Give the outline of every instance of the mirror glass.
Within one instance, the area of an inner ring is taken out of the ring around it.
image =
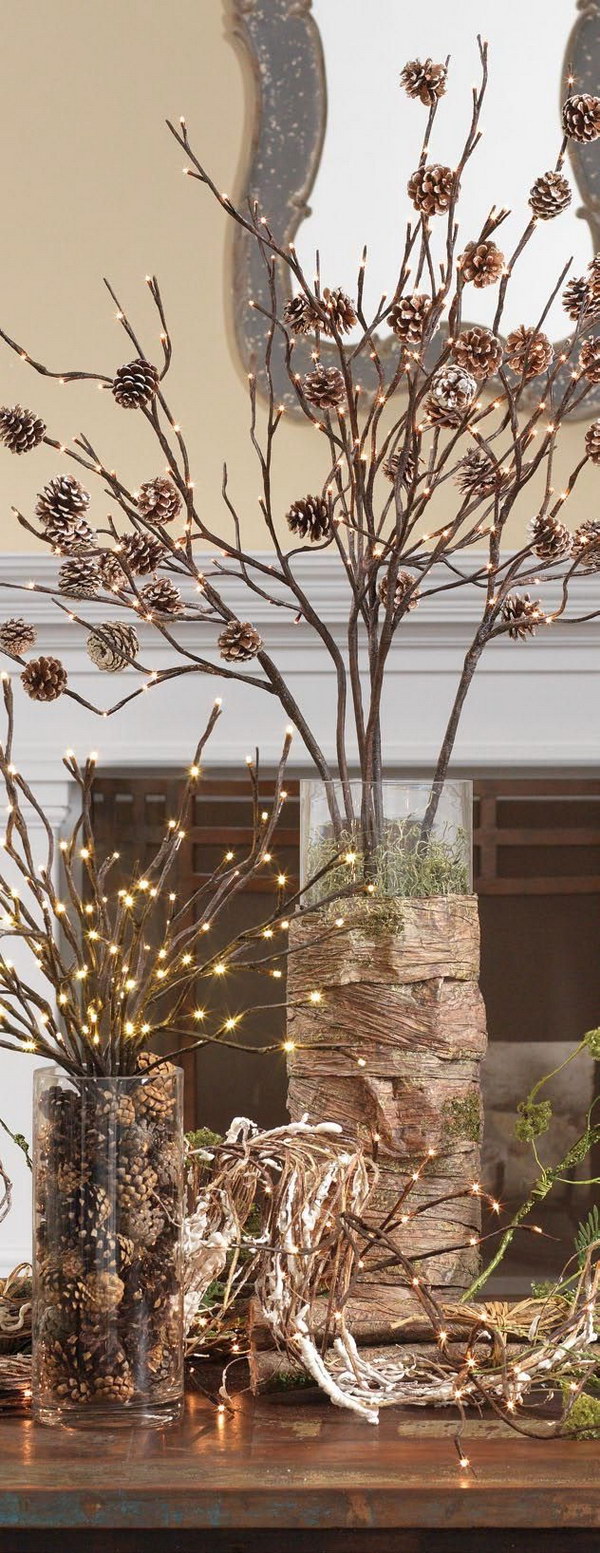
[[[405,190],[418,159],[428,111],[417,101],[410,101],[398,83],[401,68],[408,59],[451,56],[447,91],[438,108],[428,159],[455,166],[468,128],[471,109],[471,87],[479,78],[477,32],[489,42],[489,85],[482,118],[483,136],[463,180],[458,252],[478,233],[492,204],[509,206],[513,212],[500,229],[496,240],[508,257],[528,220],[527,196],[534,179],[554,165],[560,142],[561,79],[570,30],[577,16],[573,0],[441,0],[313,0],[312,10],[322,38],[327,81],[328,118],[322,159],[310,200],[311,214],[301,225],[297,238],[299,258],[311,278],[318,243],[323,284],[341,285],[353,296],[362,246],[368,241],[366,312],[374,311],[382,294],[393,292],[406,224],[413,211]],[[541,224],[513,273],[502,324],[504,333],[521,323],[536,323],[567,259],[572,256],[571,275],[581,275],[593,254],[588,225],[577,214],[579,196],[567,163],[573,190],[572,207],[558,218]],[[478,290],[469,285],[464,310],[466,321],[491,323],[497,288]],[[545,325],[551,339],[559,339],[569,326],[558,296]],[[441,241],[442,218],[433,224]]]

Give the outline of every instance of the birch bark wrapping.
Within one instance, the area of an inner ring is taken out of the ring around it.
[[[434,1289],[455,1300],[467,1289],[478,1268],[478,1247],[469,1243],[480,1231],[480,1203],[470,1187],[479,1180],[482,1121],[480,1066],[486,1047],[485,1009],[479,987],[479,925],[477,897],[456,895],[417,899],[351,899],[343,904],[344,925],[338,929],[326,907],[291,921],[288,972],[288,1040],[295,1045],[288,1055],[288,1104],[292,1121],[307,1113],[311,1121],[338,1121],[350,1143],[378,1138],[379,1180],[369,1204],[369,1216],[379,1221],[392,1211],[405,1184],[430,1149],[436,1150],[423,1175],[414,1183],[401,1211],[415,1216],[393,1233],[397,1243]],[[367,1260],[350,1307],[349,1321],[356,1337],[386,1340],[412,1301],[397,1269],[375,1272]],[[433,1200],[465,1189],[467,1193],[435,1207]],[[308,1002],[312,990],[323,994],[319,1003]]]

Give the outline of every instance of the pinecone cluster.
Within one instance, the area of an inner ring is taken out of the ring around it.
[[[21,656],[35,645],[37,638],[37,631],[21,617],[11,617],[0,624],[0,646],[8,652],[17,656]]]
[[[400,75],[400,83],[410,98],[420,100],[425,106],[432,107],[446,92],[447,68],[445,64],[436,64],[428,57],[425,61],[415,60],[407,62]]]
[[[332,531],[330,506],[328,501],[320,496],[307,495],[293,503],[287,514],[287,523],[291,532],[300,538],[315,543],[330,537]]]
[[[138,409],[146,407],[151,403],[157,392],[159,381],[158,369],[151,363],[141,358],[136,359],[119,368],[111,385],[114,398],[121,407]]]
[[[393,609],[395,614],[401,611],[409,613],[415,609],[418,605],[420,594],[419,589],[414,587],[416,578],[407,570],[399,570],[396,576],[394,586]],[[378,589],[379,598],[384,607],[387,607],[390,589],[390,576],[387,571],[381,578]]]
[[[472,242],[468,244],[457,262],[465,282],[473,284],[478,290],[497,283],[501,278],[505,264],[505,257],[494,242],[488,240],[476,243]]]
[[[67,686],[67,673],[61,661],[53,656],[41,656],[36,659],[30,660],[20,677],[24,688],[30,699],[40,702],[50,702],[59,698],[64,692]]]
[[[136,656],[139,650],[139,642],[137,634],[133,627],[121,621],[114,621],[104,623],[90,632],[85,647],[89,657],[98,669],[105,672],[114,673],[123,671]]]
[[[259,634],[251,623],[232,620],[226,626],[217,639],[221,657],[228,662],[246,662],[254,658],[261,649],[263,644]]]
[[[408,194],[415,208],[426,217],[446,213],[454,196],[456,179],[452,169],[439,163],[420,166],[411,176],[407,186]]]
[[[490,498],[503,489],[509,483],[510,475],[484,451],[473,448],[468,450],[458,467],[456,481],[463,494],[481,499]]]
[[[303,379],[302,387],[305,398],[317,409],[326,411],[341,406],[345,399],[345,385],[342,373],[338,368],[326,368],[320,365]]]
[[[586,521],[577,528],[572,538],[572,556],[578,560],[580,571],[588,574],[600,571],[600,519],[591,519]]]
[[[592,142],[600,136],[600,98],[586,93],[576,93],[569,96],[564,103],[562,111],[562,121],[565,134],[570,138],[584,144]]]
[[[457,364],[480,382],[496,372],[501,364],[503,356],[502,346],[498,338],[488,329],[482,326],[475,325],[462,331],[452,343],[452,354]]]
[[[10,451],[19,455],[30,451],[40,444],[46,432],[46,426],[42,419],[20,405],[12,407],[0,407],[0,441]]]
[[[458,365],[449,365],[439,369],[432,380],[431,391],[426,401],[426,411],[431,422],[450,427],[456,427],[466,417],[477,391],[477,383],[474,377]]]
[[[178,1386],[182,1335],[178,1228],[182,1207],[183,1163],[174,1070],[167,1063],[118,1083],[120,1091],[96,1095],[88,1084],[80,1091],[55,1083],[45,1091],[38,1147],[35,1229],[38,1282],[37,1324],[39,1379],[43,1403],[49,1408],[90,1407],[167,1400]],[[160,1104],[148,1104],[148,1091],[160,1094]]]
[[[572,541],[571,534],[565,525],[550,514],[540,514],[534,517],[530,526],[530,531],[534,552],[539,559],[550,562],[562,560],[570,554]]]
[[[416,292],[402,297],[391,308],[388,314],[388,321],[396,337],[407,345],[418,345],[422,343],[428,324],[432,309],[432,298],[425,294]]]
[[[139,512],[147,521],[158,526],[171,522],[176,518],[181,509],[181,498],[176,488],[170,479],[165,476],[157,476],[152,480],[143,484],[138,492],[136,504]]]
[[[174,617],[182,613],[184,607],[181,593],[174,583],[167,577],[155,579],[144,586],[140,591],[140,599],[145,610],[151,614],[169,617]]]
[[[508,335],[506,346],[507,362],[515,374],[528,380],[547,370],[553,359],[553,348],[547,336],[541,331],[521,325]]]
[[[567,179],[560,173],[555,170],[551,170],[542,175],[534,182],[529,195],[529,203],[534,215],[540,220],[547,220],[552,219],[564,211],[570,205],[572,197],[571,189]]]
[[[534,634],[540,622],[543,618],[543,610],[539,601],[532,600],[528,593],[522,594],[510,594],[505,600],[502,611],[503,622],[507,625],[509,637],[514,640],[524,639]]]

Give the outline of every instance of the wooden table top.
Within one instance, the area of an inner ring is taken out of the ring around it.
[[[473,1471],[460,1470],[453,1441],[453,1424],[440,1416],[385,1411],[377,1428],[321,1401],[273,1397],[235,1399],[232,1414],[219,1414],[203,1397],[189,1397],[182,1427],[163,1431],[94,1431],[52,1430],[15,1417],[0,1419],[0,1528],[46,1527],[253,1528],[458,1528],[463,1527],[592,1528],[600,1525],[600,1452],[597,1442],[544,1442],[519,1438],[495,1422],[471,1423],[464,1443]]]

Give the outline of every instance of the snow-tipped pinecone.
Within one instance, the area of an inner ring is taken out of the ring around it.
[[[119,555],[132,574],[137,575],[147,575],[155,571],[157,567],[165,557],[166,551],[159,539],[151,535],[136,532],[121,536],[119,544]]]
[[[456,426],[467,413],[477,391],[477,384],[475,378],[458,365],[450,365],[440,368],[433,378],[430,394],[426,402],[426,409],[429,417],[432,421],[450,426]]]
[[[116,1272],[107,1271],[105,1272],[95,1272],[88,1275],[85,1281],[85,1301],[87,1306],[100,1314],[106,1314],[116,1309],[122,1301],[125,1288],[123,1281]]]
[[[528,593],[520,594],[510,594],[505,601],[502,611],[502,619],[508,627],[508,635],[512,640],[524,639],[528,636],[533,635],[543,616],[542,606],[539,602],[531,599]]]
[[[413,99],[418,99],[426,106],[431,107],[446,92],[447,68],[445,64],[436,64],[428,57],[425,61],[415,60],[407,62],[400,75],[400,82],[409,97]]]
[[[329,537],[331,533],[331,518],[329,502],[321,496],[308,495],[294,502],[287,513],[287,521],[290,531],[303,539],[308,539],[314,543]]]
[[[103,585],[109,590],[116,591],[128,587],[127,578],[119,561],[117,553],[113,551],[105,551],[98,556],[98,565]]]
[[[565,558],[570,554],[571,546],[571,534],[565,525],[552,516],[540,514],[534,517],[531,522],[530,530],[534,553],[538,558],[548,561],[558,561]]]
[[[407,187],[408,195],[416,209],[427,217],[447,212],[455,192],[455,175],[451,168],[440,164],[431,164],[420,167],[411,175]]]
[[[510,478],[509,474],[486,453],[471,447],[460,462],[456,475],[456,482],[463,494],[483,499],[492,496],[506,486]]]
[[[248,661],[255,657],[262,647],[262,641],[259,634],[251,623],[234,620],[229,622],[218,638],[218,645],[221,657],[228,662],[243,662]]]
[[[305,398],[317,409],[326,410],[338,407],[343,403],[345,396],[345,387],[343,375],[338,368],[326,368],[320,365],[303,378],[302,387]]]
[[[113,395],[117,403],[124,408],[142,408],[151,402],[157,391],[159,380],[158,370],[153,364],[140,357],[118,368],[111,386]]]
[[[42,537],[44,541],[51,545],[53,552],[62,555],[69,555],[81,552],[88,552],[94,548],[95,536],[93,529],[83,516],[78,518],[57,515],[48,519],[44,526]]]
[[[60,520],[77,519],[86,513],[90,499],[89,494],[73,475],[67,474],[53,477],[38,495],[35,508],[36,514],[44,524],[52,520]]]
[[[402,470],[401,483],[408,487],[412,485],[417,472],[417,461],[413,452],[409,449],[395,450],[383,464],[382,472],[391,483],[395,484],[402,464]]]
[[[325,332],[333,333],[334,327],[338,334],[348,333],[356,324],[358,320],[354,303],[351,298],[339,287],[332,290],[325,288],[323,293],[322,304],[327,314],[328,320]]]
[[[590,424],[586,432],[585,441],[586,452],[591,461],[595,464],[600,464],[600,420],[596,420]]]
[[[555,170],[551,170],[537,178],[530,191],[529,198],[529,204],[534,214],[538,219],[545,220],[551,219],[558,215],[570,205],[572,197],[570,185],[565,177]]]
[[[432,308],[432,299],[426,294],[415,292],[399,299],[390,310],[388,317],[388,321],[396,337],[405,343],[415,345],[422,342],[429,320]]]
[[[414,588],[415,578],[408,570],[400,570],[397,574],[394,587],[394,613],[398,612],[404,606],[407,614],[417,607],[420,595],[419,589],[415,588],[405,606],[405,599],[410,590]],[[379,598],[382,604],[387,607],[390,585],[389,573],[385,572],[379,583],[378,590]]]
[[[21,681],[28,696],[35,701],[44,702],[50,702],[55,700],[63,694],[67,685],[67,673],[62,663],[58,658],[51,656],[42,656],[29,662],[21,675]]]
[[[93,630],[87,638],[86,647],[87,652],[92,661],[99,670],[107,672],[122,672],[139,652],[139,642],[135,628],[119,621],[105,623]]]
[[[579,365],[580,369],[589,382],[596,383],[600,382],[600,338],[584,340],[579,357]]]
[[[596,314],[595,302],[586,277],[582,276],[573,278],[567,285],[562,295],[562,304],[569,317],[576,323],[583,316],[593,318]]]
[[[587,281],[590,293],[593,298],[597,298],[600,293],[600,254],[596,254],[588,266],[587,275]]]
[[[462,331],[453,342],[452,353],[456,363],[478,380],[483,380],[497,371],[502,361],[503,353],[500,341],[489,329],[479,325],[475,325]]]
[[[0,644],[5,650],[18,656],[30,650],[34,645],[37,639],[37,631],[21,617],[10,617],[0,624]]]
[[[562,110],[562,121],[565,134],[570,138],[582,143],[592,142],[600,136],[600,98],[586,93],[577,93],[567,97]]]
[[[572,538],[572,555],[578,559],[580,572],[593,573],[600,571],[600,520],[592,519],[586,521],[577,528]]]
[[[140,598],[145,610],[153,614],[173,617],[179,615],[183,609],[183,601],[180,591],[168,577],[155,579],[144,586],[140,591]]]
[[[182,505],[180,495],[170,479],[164,476],[157,476],[152,480],[143,484],[140,488],[136,503],[138,510],[146,520],[154,524],[159,525],[171,522],[178,514]]]
[[[81,555],[66,561],[60,568],[58,574],[58,587],[61,592],[76,598],[91,599],[97,596],[101,587],[101,575],[95,560],[91,556]]]
[[[0,441],[12,452],[16,454],[26,453],[40,444],[46,432],[46,425],[35,413],[19,405],[0,408]]]
[[[547,370],[553,359],[553,348],[547,336],[541,331],[522,325],[508,335],[506,344],[507,348],[507,361],[514,373],[528,380]]]
[[[488,241],[468,243],[458,262],[464,281],[474,284],[477,290],[497,283],[503,273],[505,262],[504,256],[495,243]]]
[[[321,320],[307,297],[301,293],[287,300],[284,309],[284,320],[294,335],[304,335],[321,326]]]

